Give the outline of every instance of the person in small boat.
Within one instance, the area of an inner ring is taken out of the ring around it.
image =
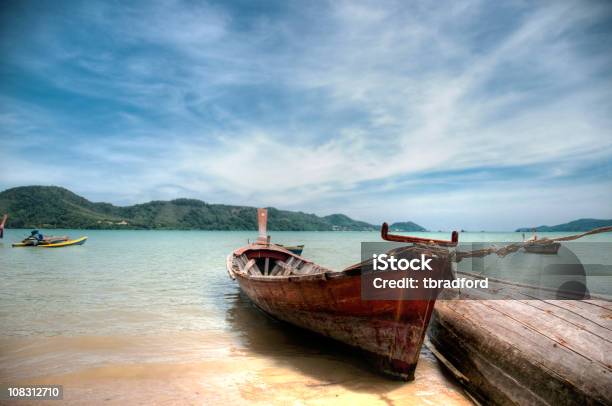
[[[44,240],[44,236],[38,231],[40,230],[33,230],[32,229],[31,234],[26,240],[31,241],[33,245],[37,245]]]

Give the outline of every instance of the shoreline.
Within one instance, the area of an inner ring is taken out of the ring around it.
[[[279,350],[274,356],[250,347],[248,341],[242,341],[230,333],[216,334],[175,334],[156,336],[81,336],[31,337],[27,339],[0,337],[0,345],[5,361],[0,380],[12,384],[64,384],[64,404],[81,404],[102,403],[109,404],[146,403],[152,399],[173,404],[211,402],[228,402],[244,404],[283,404],[301,399],[303,404],[319,404],[328,402],[382,404],[397,403],[414,405],[426,403],[457,405],[468,405],[472,404],[461,388],[424,346],[416,372],[415,381],[408,383],[390,380],[369,370],[367,364],[351,358],[352,350],[340,346],[340,353],[306,351],[302,353]],[[59,368],[58,359],[76,351],[81,355],[72,358],[73,368]],[[206,343],[209,338],[222,346],[213,351],[211,347],[202,352],[199,343]],[[165,349],[163,359],[148,358],[145,354]],[[49,351],[53,351],[55,362],[49,363]],[[88,362],[76,364],[75,359],[83,361],[89,358]],[[165,343],[174,342],[171,350]],[[25,360],[23,353],[29,354]]]

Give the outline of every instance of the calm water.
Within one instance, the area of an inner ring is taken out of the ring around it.
[[[20,240],[27,232],[23,230],[8,230],[0,249],[0,265],[3,281],[0,291],[0,309],[4,335],[38,335],[145,333],[172,331],[200,331],[204,329],[232,330],[226,316],[236,300],[237,286],[229,279],[225,269],[225,259],[232,250],[257,237],[253,232],[142,231],[44,230],[45,234],[78,236],[86,234],[89,238],[84,246],[53,249],[11,248],[10,243]],[[304,243],[306,248],[303,254],[315,261],[333,268],[341,268],[359,260],[360,241],[365,238],[376,238],[376,234],[362,233],[279,233],[274,233],[274,240],[289,244]]]
[[[234,249],[257,236],[252,232],[43,230],[46,234],[90,237],[85,245],[58,249],[12,248],[10,244],[21,239],[27,230],[7,230],[0,246],[0,323],[1,327],[0,381],[63,383],[80,396],[67,399],[72,401],[133,400],[144,401],[152,389],[141,383],[156,379],[165,391],[153,395],[159,400],[180,390],[182,400],[195,401],[202,398],[213,401],[270,401],[278,398],[257,398],[257,384],[272,385],[267,378],[258,378],[257,374],[277,376],[278,391],[285,378],[304,388],[299,394],[288,392],[285,400],[308,397],[311,392],[331,396],[342,396],[349,402],[355,396],[396,397],[405,401],[429,400],[462,403],[467,402],[457,387],[439,372],[432,357],[425,354],[420,376],[437,390],[390,382],[373,374],[343,347],[270,320],[252,307],[225,273],[225,257]],[[361,241],[379,241],[378,233],[356,232],[271,232],[274,241],[287,244],[305,244],[304,256],[326,267],[339,269],[359,261]],[[461,241],[521,241],[521,234],[462,233]],[[589,237],[591,241],[612,241],[612,234]],[[121,389],[126,377],[134,378],[133,389]],[[237,394],[229,396],[223,388],[234,384]],[[436,238],[448,238],[447,234],[424,234]],[[254,392],[244,391],[248,382]],[[107,382],[115,382],[112,391]]]

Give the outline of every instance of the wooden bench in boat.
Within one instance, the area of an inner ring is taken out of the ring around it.
[[[237,272],[255,276],[284,277],[294,275],[305,275],[321,273],[329,271],[328,269],[319,266],[315,264],[304,260],[297,257],[291,256],[285,261],[278,259],[277,260],[266,258],[261,261],[264,264],[262,268],[256,259],[249,259],[245,254],[233,257],[233,267]]]

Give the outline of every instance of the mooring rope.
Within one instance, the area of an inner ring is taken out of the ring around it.
[[[471,251],[456,251],[454,260],[458,262],[465,258],[482,257],[493,254],[503,257],[511,253],[513,253],[526,246],[532,246],[549,245],[555,243],[555,242],[575,240],[583,237],[589,235],[612,232],[612,226],[598,228],[579,234],[569,236],[556,238],[544,238],[537,240],[531,240],[518,243],[513,243],[503,247],[493,247]]]

